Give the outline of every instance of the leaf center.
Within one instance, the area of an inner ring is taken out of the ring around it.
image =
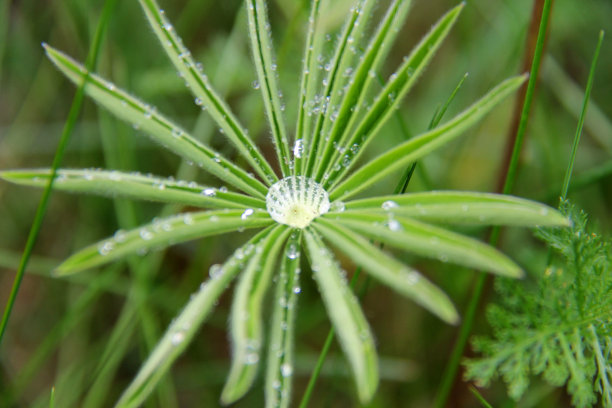
[[[266,202],[267,210],[271,217],[279,223],[302,229],[308,226],[313,219],[329,211],[330,203],[328,194],[323,187],[312,179],[302,176],[290,176],[279,181],[270,187],[266,197]]]

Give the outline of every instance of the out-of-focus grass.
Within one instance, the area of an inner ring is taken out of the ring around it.
[[[26,276],[0,354],[0,406],[48,406],[51,386],[55,385],[55,406],[107,406],[119,395],[151,345],[151,338],[162,330],[202,278],[209,265],[225,258],[234,241],[245,241],[241,234],[174,247],[159,257],[159,264],[141,259],[90,272],[70,280],[49,279],[48,270],[74,250],[112,233],[123,222],[145,222],[161,210],[159,205],[115,203],[107,199],[54,193],[29,272]],[[5,42],[0,34],[0,164],[1,168],[49,166],[75,90],[43,57],[42,40],[84,61],[103,1],[75,1],[5,2]],[[612,29],[612,3],[606,0],[554,3],[547,50],[516,186],[516,194],[556,203],[550,192],[560,191],[579,111],[591,53],[600,29]],[[532,1],[474,0],[468,3],[456,28],[400,112],[412,134],[426,128],[438,104],[442,103],[466,71],[470,75],[449,110],[456,112],[502,78],[519,71]],[[383,382],[371,407],[430,405],[455,332],[383,287],[372,286],[363,302],[385,363],[381,368]],[[255,77],[246,38],[246,25],[240,1],[159,0],[185,41],[254,136],[269,140],[259,96],[250,86]],[[99,72],[154,105],[231,157],[233,150],[223,145],[211,121],[199,110],[159,48],[136,2],[120,2],[112,19],[101,58]],[[202,182],[209,178],[145,141],[136,131],[104,114],[88,99],[64,161],[65,167],[112,167],[171,175],[180,171]],[[590,214],[593,222],[610,231],[612,201],[612,45],[604,42],[574,174],[577,182],[582,175],[596,174],[570,193],[570,197]],[[512,106],[509,101],[469,135],[421,162],[434,188],[494,190]],[[229,365],[226,335],[227,294],[198,338],[172,371],[173,376],[151,402],[152,406],[216,406]],[[40,192],[0,182],[0,304],[5,304]],[[287,102],[288,122],[294,120],[295,93],[308,5],[306,1],[278,0],[270,2],[271,19],[278,50],[280,79]],[[326,316],[312,283],[306,279],[299,302],[295,399],[300,397],[328,329]],[[389,69],[403,57],[437,17],[456,2],[416,0],[400,40],[389,58]],[[351,406],[357,404],[342,359],[330,359],[311,405]],[[469,293],[473,273],[437,274],[445,265],[406,258],[442,285],[461,308]],[[538,257],[536,243],[511,231],[505,239],[506,250],[528,266]],[[536,406],[559,406],[560,393],[535,387],[527,400]],[[373,151],[400,142],[402,134],[392,120]],[[500,387],[482,393],[496,407],[508,402]],[[254,390],[236,406],[255,406],[261,402],[261,391]],[[106,376],[97,376],[104,368],[114,358],[118,365]],[[422,176],[416,175],[410,189],[423,189]],[[114,353],[103,363],[113,332]],[[456,405],[474,406],[473,395]],[[378,189],[391,192],[394,180]],[[135,309],[126,316],[128,304]],[[340,354],[334,343],[331,353]]]

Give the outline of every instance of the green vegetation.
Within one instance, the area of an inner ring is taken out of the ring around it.
[[[599,63],[587,68],[599,31],[612,16],[611,4],[593,1],[591,7],[556,3],[547,20],[550,3],[472,1],[468,4],[423,4],[406,0],[216,2],[188,0],[158,4],[153,0],[126,2],[106,1],[58,3],[46,15],[32,5],[4,2],[0,11],[0,71],[3,131],[0,140],[1,179],[0,206],[0,299],[5,306],[0,335],[0,406],[213,406],[230,403],[240,406],[431,406],[480,405],[504,406],[519,398],[524,406],[612,405],[611,388],[609,225],[612,84],[601,78],[612,68],[609,46],[604,41]],[[527,94],[514,93],[526,81],[519,64],[535,56]],[[560,212],[537,201],[557,206],[559,193],[587,212],[579,212],[564,201]],[[473,270],[494,273],[497,297],[491,297],[486,275]],[[464,383],[456,376],[461,356],[468,354]],[[513,126],[519,135],[507,177],[505,165],[512,151]],[[509,388],[476,388],[502,378]],[[593,236],[586,227],[586,213],[601,233]],[[505,178],[505,195],[471,191],[502,191],[495,185]],[[45,188],[43,197],[15,184]],[[463,350],[464,340],[475,334],[472,350]],[[537,226],[542,245],[527,228]],[[524,47],[539,35],[537,48]],[[487,246],[487,226],[495,226]],[[545,4],[542,22],[536,11]]]

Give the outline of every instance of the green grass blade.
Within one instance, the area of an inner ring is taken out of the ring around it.
[[[248,132],[244,129],[229,107],[213,88],[205,74],[201,70],[201,64],[195,62],[190,52],[184,45],[171,24],[154,0],[139,0],[142,8],[154,32],[162,45],[164,50],[195,97],[196,105],[208,111],[212,118],[231,142],[259,175],[268,183],[272,183],[278,180],[276,175],[255,144],[248,136]]]
[[[564,178],[563,189],[562,187],[561,198],[563,201],[567,196],[568,191],[574,164],[585,118],[589,99],[593,83],[597,62],[604,36],[604,32],[600,30],[598,41],[592,60],[585,92],[580,116],[573,143],[569,161]]]
[[[348,287],[342,272],[330,252],[315,232],[310,230],[306,230],[305,238],[306,246],[313,272],[313,277],[317,283],[326,308],[336,332],[340,344],[350,364],[355,380],[360,401],[365,404],[373,397],[379,382],[377,357],[375,347],[370,329],[358,303],[354,295]]]
[[[84,91],[97,102],[119,118],[128,122],[147,133],[151,138],[231,185],[253,195],[263,198],[267,191],[265,186],[240,168],[211,149],[196,140],[179,127],[160,114],[152,107],[147,105],[119,89],[113,84],[92,73],[71,58],[45,44],[45,49],[49,58],[70,80],[78,84],[84,77],[88,80]]]
[[[368,214],[364,212],[348,214],[344,213],[330,214],[329,218],[335,217],[334,221],[359,233],[375,240],[422,256],[439,260],[443,262],[450,262],[510,277],[521,277],[523,273],[521,268],[506,256],[494,248],[479,241],[445,229],[400,216],[396,216],[391,212],[387,214]]]
[[[265,201],[238,193],[228,192],[222,189],[199,185],[195,182],[178,181],[173,179],[156,177],[133,173],[127,173],[115,171],[87,169],[85,170],[58,170],[54,189],[64,191],[95,194],[113,197],[120,197],[196,206],[206,208],[245,208],[250,207],[262,209],[266,208]],[[18,184],[44,188],[51,174],[49,169],[33,169],[31,170],[17,170],[0,172],[0,178]]]
[[[232,362],[229,374],[221,396],[222,404],[230,404],[243,396],[252,385],[258,370],[263,340],[263,322],[262,309],[264,297],[270,283],[277,264],[278,255],[291,230],[285,226],[277,225],[262,241],[261,245],[256,249],[256,254],[251,260],[242,275],[236,289],[232,306],[230,321],[232,345]]]
[[[406,0],[395,0],[391,5],[368,46],[363,57],[355,69],[355,73],[351,77],[345,96],[339,104],[336,117],[333,121],[333,125],[330,132],[329,139],[325,144],[321,154],[316,163],[315,179],[322,179],[324,172],[329,167],[332,156],[335,152],[334,145],[338,146],[342,139],[347,137],[350,130],[361,115],[365,97],[373,84],[376,77],[375,73],[380,69],[404,21],[412,1]],[[334,101],[333,106],[338,103]]]
[[[446,322],[455,324],[459,321],[459,317],[454,306],[446,294],[426,279],[422,275],[386,254],[363,238],[361,236],[323,218],[318,218],[314,227],[333,245],[350,257],[352,261],[364,268],[369,274],[399,293],[409,298]]]
[[[322,173],[331,171],[330,176],[325,185],[330,185],[336,180],[341,179],[357,160],[368,144],[392,115],[432,58],[456,21],[464,5],[463,3],[446,13],[409,55],[395,73],[391,75],[389,82],[385,86],[354,131],[346,134],[344,140],[339,141],[340,150],[334,152],[334,157],[326,169],[322,169]],[[336,164],[340,164],[339,170]]]
[[[532,227],[539,226],[568,226],[570,221],[555,209],[533,201],[511,196],[487,193],[434,191],[397,195],[383,196],[345,202],[346,214],[363,212],[383,214],[391,213],[425,221],[452,224],[488,225],[506,225]]]
[[[367,20],[370,16],[372,8],[375,2],[370,0],[360,0],[351,10],[346,20],[331,61],[323,66],[327,74],[323,82],[323,91],[310,112],[315,116],[315,124],[312,134],[311,145],[306,147],[310,151],[306,167],[305,173],[308,177],[313,173],[315,164],[324,143],[323,125],[336,108],[331,105],[331,98],[337,99],[337,95],[333,93],[339,89],[339,83],[346,82],[342,70],[348,68],[350,62],[354,58],[355,50],[354,46],[348,44],[352,41],[358,41],[362,36]]]
[[[449,121],[432,130],[399,145],[374,159],[359,169],[345,180],[333,186],[330,195],[330,200],[345,199],[372,185],[394,171],[402,169],[409,163],[413,162],[428,153],[450,141],[478,121],[504,98],[516,90],[525,81],[525,76],[517,76],[504,81],[489,92],[477,102]]]
[[[310,122],[306,107],[307,102],[313,99],[316,89],[315,46],[318,50],[321,45],[315,42],[315,33],[319,30],[320,7],[322,0],[311,2],[311,9],[305,47],[305,51],[302,68],[297,110],[298,112],[293,149],[294,165],[294,174],[302,174],[305,162],[303,157],[306,150],[310,144],[311,135],[309,131]],[[320,43],[323,36],[319,34],[318,38]]]
[[[262,0],[245,0],[249,25],[249,35],[260,88],[266,112],[271,129],[279,162],[283,176],[289,176],[291,172],[289,168],[291,158],[283,115],[284,106],[280,99],[276,71],[277,67],[273,57],[272,44],[267,16],[266,3]]]
[[[269,346],[267,362],[265,390],[266,400],[266,408],[288,408],[291,401],[291,390],[293,370],[295,318],[298,294],[302,291],[299,284],[301,254],[300,253],[299,238],[296,233],[286,244],[282,264],[281,272],[277,280],[273,306],[272,321],[270,328],[270,337],[268,341]]]
[[[167,246],[177,243],[241,229],[263,227],[273,222],[265,211],[248,209],[247,210],[213,211],[186,213],[158,220],[133,230],[125,231],[119,231],[114,236],[87,247],[74,254],[57,267],[55,271],[56,276],[60,276],[75,273],[90,268],[99,266],[133,253]]]
[[[258,234],[226,261],[222,267],[214,264],[211,268],[211,276],[209,280],[204,282],[198,291],[191,298],[183,310],[172,322],[164,335],[141,368],[136,376],[116,404],[116,408],[130,408],[140,406],[170,368],[172,364],[187,347],[227,286],[242,268],[243,262],[249,259],[254,253],[254,249],[269,233],[271,229],[266,229]]]
[[[14,279],[12,288],[7,301],[0,324],[0,344],[1,344],[20,286],[32,252],[38,237],[51,193],[56,172],[62,162],[65,149],[70,139],[71,134],[80,112],[84,95],[85,81],[80,79],[77,83],[78,88],[74,98],[57,147],[51,168],[52,176],[44,190],[35,214],[34,220],[30,229],[26,243],[16,275]],[[92,41],[92,45],[87,58],[86,65],[91,69],[96,66],[98,57],[105,31],[113,10],[117,2],[116,0],[107,0],[105,4]]]

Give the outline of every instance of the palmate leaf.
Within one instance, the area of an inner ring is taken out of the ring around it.
[[[592,233],[586,229],[586,215],[571,208],[565,202],[561,207],[563,212],[569,215],[574,224],[571,229],[541,229],[538,233],[556,253],[552,265],[547,270],[534,272],[530,283],[507,280],[496,280],[496,289],[499,294],[499,303],[489,307],[487,314],[494,333],[491,337],[478,337],[473,340],[473,347],[483,355],[466,361],[466,377],[484,386],[500,375],[507,384],[509,396],[518,400],[528,388],[531,376],[541,374],[545,380],[555,387],[566,384],[574,406],[587,407],[596,403],[599,394],[602,406],[612,406],[612,276],[611,272],[612,260],[610,239]]]
[[[178,70],[196,99],[196,104],[209,112],[214,121],[218,124],[225,134],[242,155],[262,178],[269,184],[278,180],[276,175],[257,147],[249,137],[229,107],[212,87],[206,75],[202,71],[201,64],[195,62],[190,52],[184,45],[172,25],[167,19],[154,0],[138,0],[154,32],[158,38],[170,60]]]
[[[534,227],[539,226],[569,226],[571,221],[558,211],[540,203],[512,196],[488,193],[449,191],[433,191],[429,192],[413,193],[400,195],[384,196],[349,201],[345,203],[346,214],[366,212],[370,213],[377,212],[382,214],[392,212],[396,214],[431,222],[454,224],[485,225],[500,225]]]
[[[191,298],[183,310],[173,321],[134,379],[116,404],[116,408],[133,408],[141,405],[166,373],[174,361],[187,347],[227,286],[240,271],[244,262],[247,262],[255,253],[269,235],[271,226],[254,237],[246,244],[235,252],[222,266],[216,265],[211,266],[211,278],[202,284],[200,288]]]
[[[45,44],[45,49],[49,58],[70,80],[77,84],[86,77],[85,92],[97,102],[119,118],[132,124],[145,132],[154,140],[233,186],[257,197],[264,198],[267,191],[265,186],[242,169],[223,157],[218,153],[196,140],[179,127],[160,114],[152,107],[141,102],[124,91],[120,90],[113,84],[86,70],[83,66],[64,54]]]
[[[265,209],[265,201],[245,195],[207,186],[200,185],[195,182],[178,181],[139,174],[115,171],[88,169],[90,170],[58,170],[54,185],[55,190],[103,195],[108,196],[182,204],[206,208],[240,208],[244,209],[250,207]],[[0,172],[0,178],[19,184],[40,187],[44,187],[48,181],[51,173],[49,169],[16,170]]]
[[[72,255],[56,268],[55,272],[56,276],[62,276],[102,265],[140,251],[163,247],[190,240],[237,230],[266,226],[273,222],[266,211],[247,209],[245,210],[226,210],[184,213],[163,219],[155,220],[151,223],[129,231],[118,231],[114,236],[87,247]]]
[[[365,404],[371,399],[378,385],[378,366],[376,352],[371,332],[359,305],[353,293],[349,289],[342,272],[329,251],[315,232],[311,230],[306,230],[304,236],[307,252],[313,273],[313,277],[316,281],[328,313],[333,325],[336,330],[339,342],[351,366],[355,380],[360,401]]]
[[[478,121],[498,103],[504,98],[514,92],[525,80],[526,76],[518,76],[506,80],[494,88],[473,105],[449,121],[421,135],[401,144],[372,160],[342,181],[336,183],[331,187],[330,200],[342,200],[350,197],[370,186],[394,171],[404,168],[410,163],[439,147],[449,142]]]

